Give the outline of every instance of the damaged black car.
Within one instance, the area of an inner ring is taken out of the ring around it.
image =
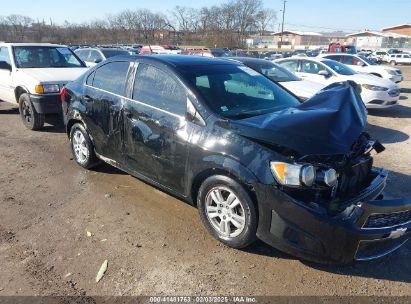
[[[82,167],[89,168],[103,161],[197,206],[203,224],[214,238],[233,248],[243,248],[253,243],[257,238],[280,250],[306,260],[322,263],[337,263],[342,264],[382,257],[401,247],[409,239],[411,223],[411,199],[385,200],[383,195],[388,172],[384,169],[374,167],[372,155],[383,151],[383,147],[364,132],[366,121],[366,111],[362,101],[349,84],[335,84],[303,103],[282,88],[248,67],[236,62],[191,56],[168,55],[114,57],[94,67],[77,80],[68,84],[62,92],[63,112],[74,160]]]

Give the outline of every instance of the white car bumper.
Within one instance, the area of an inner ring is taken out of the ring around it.
[[[399,104],[400,90],[398,89],[391,89],[388,91],[370,91],[372,90],[363,89],[361,96],[367,108],[385,108],[392,107]]]

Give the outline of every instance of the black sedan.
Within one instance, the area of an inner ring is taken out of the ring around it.
[[[324,263],[349,263],[355,260],[368,260],[388,254],[403,245],[409,239],[411,223],[411,200],[383,200],[381,194],[386,184],[387,170],[373,167],[372,151],[381,152],[384,148],[365,133],[366,113],[362,101],[348,84],[336,84],[302,104],[285,90],[255,71],[237,62],[191,56],[167,55],[117,57],[101,63],[67,86],[62,92],[63,112],[74,158],[81,167],[90,168],[103,161],[167,191],[197,206],[203,223],[212,236],[231,247],[244,248],[259,239],[283,251],[308,260]]]

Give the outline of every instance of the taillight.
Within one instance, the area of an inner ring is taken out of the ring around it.
[[[61,98],[61,102],[64,102],[65,98],[66,88],[63,86],[62,90],[61,88],[61,94],[60,92]]]

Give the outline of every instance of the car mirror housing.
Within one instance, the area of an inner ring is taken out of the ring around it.
[[[96,58],[96,60],[95,58],[93,62],[97,64],[103,61],[102,60],[101,58]]]
[[[4,61],[0,61],[0,68],[1,70],[5,70],[12,71],[12,67],[9,63]]]

